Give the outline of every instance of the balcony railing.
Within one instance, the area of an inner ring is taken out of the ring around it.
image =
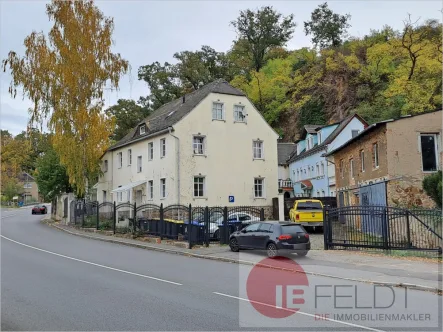
[[[278,182],[279,188],[291,188],[292,190],[293,186],[293,182],[290,180],[279,180]]]

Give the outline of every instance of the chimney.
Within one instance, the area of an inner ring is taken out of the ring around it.
[[[182,99],[182,103],[185,103],[185,95],[183,95]]]

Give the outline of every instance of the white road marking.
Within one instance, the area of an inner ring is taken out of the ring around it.
[[[4,236],[5,235],[0,235],[0,237],[7,240],[12,242],[32,249],[50,254],[67,259],[99,267],[123,273],[140,277],[154,280],[175,285],[180,286],[182,286],[182,284],[175,282],[163,279],[158,278],[137,273],[132,272],[111,267],[91,262],[79,259],[64,255],[56,253],[46,250],[35,247],[16,241]]]
[[[322,316],[322,320],[325,320],[345,325],[359,328],[371,331],[380,332],[386,332],[386,331],[373,328],[356,324],[351,323],[337,320],[329,318],[323,318]],[[213,292],[214,294],[247,302],[254,303],[274,308],[278,308],[274,305],[268,304],[251,300],[239,297],[226,294],[217,292]],[[316,318],[316,316],[313,314],[308,313],[300,311],[297,311],[285,308],[279,308],[277,309],[293,312],[297,314],[303,315]]]

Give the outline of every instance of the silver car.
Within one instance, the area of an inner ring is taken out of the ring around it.
[[[251,214],[243,212],[234,212],[228,215],[228,221],[229,223],[236,222],[240,222],[243,224],[248,224],[252,222],[260,221],[260,218]],[[220,237],[220,232],[219,228],[223,223],[223,215],[220,215],[220,217],[214,220],[210,219],[210,225],[209,229],[210,237],[215,239],[219,239]]]

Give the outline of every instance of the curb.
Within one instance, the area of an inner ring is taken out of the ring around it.
[[[391,287],[408,288],[408,289],[431,292],[439,295],[443,295],[443,290],[439,288],[415,284],[408,283],[386,282],[369,280],[363,279],[349,278],[314,272],[294,270],[282,268],[278,268],[267,264],[258,264],[250,261],[238,260],[210,255],[204,255],[185,252],[178,250],[162,248],[147,245],[128,242],[120,240],[102,238],[70,231],[64,228],[48,222],[48,219],[43,219],[42,222],[50,227],[52,227],[75,236],[106,242],[124,245],[143,249],[180,255],[185,256],[231,263],[271,268],[296,273],[303,273],[307,275],[337,279],[355,282],[360,282],[377,285]]]

